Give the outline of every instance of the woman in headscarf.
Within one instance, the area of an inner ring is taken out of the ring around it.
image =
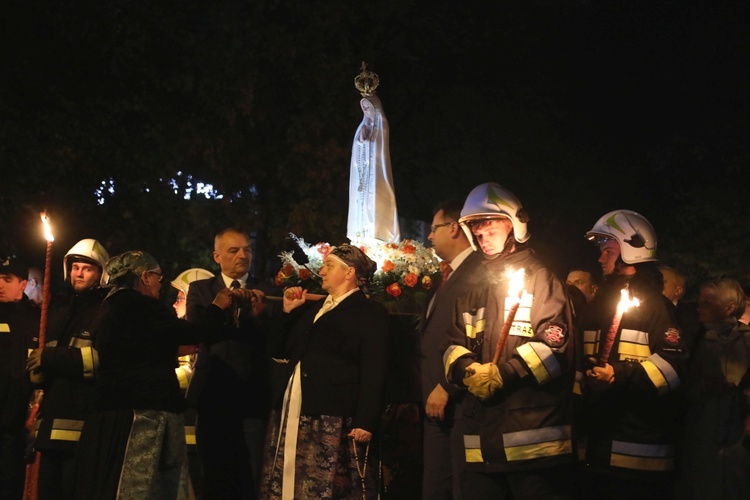
[[[223,337],[230,334],[221,328],[226,311],[235,300],[251,300],[255,308],[261,307],[262,297],[249,290],[223,290],[217,294],[203,321],[193,323],[178,319],[170,308],[158,301],[163,271],[151,255],[141,251],[128,251],[109,260],[106,267],[112,287],[97,314],[98,331],[95,343],[99,361],[96,383],[97,395],[95,411],[87,417],[79,444],[76,466],[75,497],[81,499],[137,498],[142,499],[188,499],[188,471],[182,414],[186,405],[174,372],[178,345],[195,344],[209,337]]]
[[[323,300],[306,303],[306,292],[296,286],[285,291],[282,326],[277,334],[275,357],[286,359],[292,373],[281,406],[272,415],[268,434],[261,497],[265,499],[350,498],[379,498],[379,465],[378,448],[373,438],[377,430],[383,408],[383,394],[387,362],[388,317],[385,308],[379,303],[369,300],[365,294],[376,267],[375,263],[356,247],[344,243],[330,251],[320,271],[323,288],[329,295]]]

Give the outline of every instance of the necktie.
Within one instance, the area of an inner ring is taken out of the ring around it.
[[[439,294],[448,278],[453,270],[450,265],[446,264],[441,266],[442,270],[442,279],[438,284],[436,289],[428,304],[426,316],[430,317],[434,303],[437,294]]]
[[[234,326],[239,328],[239,322],[240,314],[241,310],[236,301],[233,301],[233,318]],[[230,290],[240,289],[242,284],[237,280],[233,280],[230,285]]]
[[[451,266],[447,265],[445,267],[443,271],[442,278],[442,284],[444,284],[448,279],[453,270]]]

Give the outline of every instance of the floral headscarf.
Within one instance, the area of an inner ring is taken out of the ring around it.
[[[109,283],[114,286],[128,286],[133,282],[134,278],[138,277],[145,271],[151,271],[160,268],[159,264],[154,257],[147,253],[139,250],[131,250],[111,258],[107,263],[105,267],[109,277]]]
[[[341,259],[345,263],[354,268],[356,273],[358,287],[365,293],[369,293],[369,286],[372,279],[373,275],[377,268],[377,264],[371,259],[360,249],[350,244],[342,244],[333,248],[330,253]]]

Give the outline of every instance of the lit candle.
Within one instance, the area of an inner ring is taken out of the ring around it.
[[[601,367],[605,366],[608,362],[611,350],[618,331],[623,314],[632,306],[639,306],[639,300],[636,298],[630,299],[627,286],[621,290],[621,299],[619,302],[614,316],[601,350],[597,365]]]
[[[505,273],[509,282],[509,289],[506,301],[510,306],[508,313],[499,336],[493,360],[493,364],[498,364],[501,355],[505,348],[510,329],[517,311],[520,305],[521,299],[524,289],[525,268],[521,268],[514,271],[510,269]]]
[[[52,242],[54,241],[49,222],[49,218],[45,211],[41,215],[41,219],[43,223],[45,236],[47,242],[43,289],[40,323],[39,340],[38,338],[39,348],[44,347],[46,332],[47,315],[50,299],[50,283]]]
[[[50,298],[50,283],[51,255],[52,243],[54,240],[51,230],[48,217],[46,211],[40,214],[44,229],[45,237],[47,242],[43,289],[40,322],[40,328],[38,338],[38,347],[43,348],[45,344],[45,339],[47,318],[47,314]],[[40,451],[34,451],[34,460],[26,465],[25,480],[22,500],[36,500],[38,497],[38,483],[40,456]],[[26,428],[29,433],[33,433],[43,393],[41,389],[34,390],[34,402],[29,413],[26,424]]]

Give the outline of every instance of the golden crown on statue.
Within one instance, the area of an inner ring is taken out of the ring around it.
[[[362,96],[365,97],[374,95],[379,83],[379,78],[377,74],[367,70],[367,65],[363,60],[361,67],[361,71],[359,75],[355,77],[354,82],[355,87],[359,90]]]

